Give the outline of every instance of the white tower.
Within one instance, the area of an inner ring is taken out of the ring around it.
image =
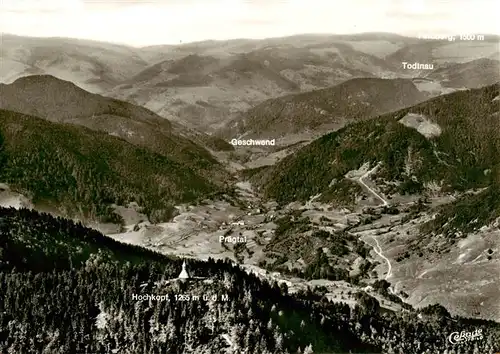
[[[190,276],[187,271],[186,269],[186,265],[185,260],[182,265],[182,270],[178,277],[180,279],[189,279],[190,277]]]

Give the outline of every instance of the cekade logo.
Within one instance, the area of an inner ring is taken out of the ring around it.
[[[459,333],[460,332],[454,332],[449,335],[448,339],[451,344],[455,344],[463,342],[471,341],[481,339],[483,339],[482,330],[483,329],[477,329],[473,332],[467,332],[463,331]]]

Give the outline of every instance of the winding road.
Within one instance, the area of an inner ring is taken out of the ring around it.
[[[372,247],[376,254],[386,262],[387,266],[387,271],[384,279],[387,281],[392,275],[392,265],[390,260],[384,255],[377,238],[373,236],[369,236],[374,240],[375,244],[376,245],[372,245],[365,241],[369,245]],[[368,177],[373,173],[380,167],[380,162],[376,166],[359,178],[359,183],[364,187],[378,199],[382,202],[383,206],[388,206],[389,202],[383,197],[375,191],[364,182],[364,179]],[[389,287],[389,290],[392,294],[397,295],[392,287]]]
[[[392,265],[389,259],[385,256],[384,255],[378,241],[374,236],[369,236],[375,241],[376,245],[377,246],[374,246],[365,241],[368,244],[373,247],[374,250],[376,254],[380,257],[384,259],[387,264],[388,269],[384,279],[387,281],[392,275]],[[392,286],[388,286],[388,291],[392,294],[397,296],[401,301],[405,302],[405,300],[399,295],[396,292]]]
[[[387,257],[383,255],[382,250],[377,239],[373,236],[369,236],[375,241],[376,245],[377,246],[372,246],[374,250],[377,255],[385,260],[387,264],[388,269],[386,273],[385,280],[387,280],[392,274],[392,265],[390,261]]]
[[[389,204],[386,200],[371,188],[362,180],[367,177],[378,169],[380,165],[380,163],[378,163],[375,167],[363,175],[363,176],[359,178],[359,183],[363,186],[375,196],[383,203],[383,206],[388,206]]]
[[[389,204],[385,199],[365,183],[363,180],[373,173],[379,168],[380,164],[379,162],[376,166],[359,178],[359,183],[363,186],[375,196],[383,203],[383,206],[388,206]],[[375,242],[375,246],[371,245],[378,256],[384,259],[387,264],[388,269],[385,278],[386,281],[392,274],[392,266],[390,260],[385,256],[384,256],[381,248],[378,241],[374,236],[370,236]]]

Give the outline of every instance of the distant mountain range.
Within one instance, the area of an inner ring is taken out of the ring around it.
[[[2,37],[2,66],[0,70],[0,81],[10,83],[21,76],[48,74],[74,83],[81,88],[139,104],[172,121],[205,131],[218,129],[230,120],[259,103],[280,96],[330,87],[352,78],[367,77],[394,78],[419,76],[429,74],[402,70],[402,60],[411,63],[416,61],[434,63],[436,70],[451,63],[463,63],[481,58],[498,59],[498,37],[487,36],[481,41],[447,41],[423,40],[390,34],[367,33],[355,35],[305,35],[259,40],[208,41],[181,45],[156,46],[136,48],[97,42],[57,38],[39,39],[8,35]],[[491,84],[487,75],[478,74],[473,83],[474,87]],[[455,85],[463,86],[461,80],[452,80],[448,86]]]
[[[493,84],[500,81],[500,61],[487,58],[481,58],[466,63],[448,64],[429,73],[429,74],[425,77],[439,82],[446,87],[452,87],[477,88]]]
[[[402,62],[434,63],[435,67],[450,63],[463,63],[482,58],[496,59],[500,59],[499,46],[500,38],[496,35],[486,35],[480,40],[468,41],[460,40],[458,34],[452,42],[446,39],[442,40],[419,40],[412,42],[406,44],[396,51],[386,56],[385,59],[394,66],[402,69]]]
[[[64,80],[73,82],[80,87],[86,90],[98,93],[113,87],[120,82],[140,71],[147,66],[148,62],[141,58],[134,48],[115,44],[85,40],[62,38],[41,38],[25,37],[6,34],[1,34],[1,40],[2,44],[0,74],[0,82],[9,83],[20,77],[32,75],[52,75]]]

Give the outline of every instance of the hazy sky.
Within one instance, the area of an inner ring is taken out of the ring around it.
[[[159,44],[173,44],[211,39],[252,38],[274,37],[305,33],[325,33],[392,32],[407,35],[430,34],[467,34],[500,33],[498,17],[500,10],[500,0],[252,0],[99,0],[0,0],[0,32],[32,36],[53,36],[82,38],[130,44],[136,46]]]

